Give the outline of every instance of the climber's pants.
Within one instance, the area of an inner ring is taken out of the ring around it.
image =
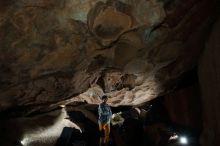
[[[101,124],[100,122],[99,127],[100,132],[104,131],[104,136],[101,136],[100,141],[100,143],[104,143],[102,142],[107,143],[109,142],[110,128],[110,123]]]

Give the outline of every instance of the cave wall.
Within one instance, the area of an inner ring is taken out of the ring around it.
[[[217,19],[219,20],[215,23],[211,33],[207,42],[206,41],[206,46],[200,59],[199,66],[199,75],[200,87],[202,96],[203,116],[203,127],[204,127],[202,136],[201,141],[203,146],[219,146],[220,142],[219,136],[220,136],[220,103],[220,62],[219,58],[220,52],[220,19]]]
[[[84,102],[92,104],[97,104],[100,102],[99,97],[107,93],[110,97],[109,102],[112,106],[127,105],[137,105],[146,102],[166,93],[172,91],[180,76],[195,66],[200,52],[204,46],[204,42],[212,24],[219,10],[217,6],[218,0],[89,0],[85,1],[67,0],[7,0],[0,0],[0,68],[0,112],[6,111],[18,107],[26,107],[27,111],[31,112],[30,109],[53,108],[59,105],[74,102]]]
[[[76,101],[99,104],[98,96],[106,93],[112,97],[109,101],[111,105],[136,105],[150,100],[173,90],[180,76],[195,66],[203,48],[211,27],[216,17],[219,13],[218,0],[89,0],[85,1],[69,0],[0,0],[0,112],[17,107],[27,106],[26,113],[43,108],[49,109],[54,106]],[[220,65],[218,60],[219,50],[219,28],[219,20],[214,27],[207,43],[199,64],[199,74],[203,113],[203,124],[204,128],[202,142],[204,146],[216,146],[220,143],[218,138],[219,134],[219,97],[220,85],[219,70]],[[179,112],[188,113],[191,106],[196,107],[198,95],[193,93],[198,87],[190,87],[167,96],[168,108],[173,112],[173,108],[179,108]],[[186,114],[182,117],[176,117],[176,111],[170,115],[174,121],[181,124],[183,120],[190,126],[196,126]],[[173,102],[170,98],[176,98]]]
[[[79,127],[74,123],[68,120],[68,116],[67,112],[63,109],[59,109],[48,113],[41,113],[43,114],[27,117],[14,118],[6,119],[1,119],[0,122],[0,131],[1,129],[0,138],[0,145],[3,146],[21,146],[21,142],[24,146],[53,146],[55,145],[58,138],[59,138],[64,127],[69,127],[74,128],[79,130]]]
[[[170,116],[170,120],[175,124],[188,127],[190,128],[194,128],[200,131],[201,133],[200,141],[202,146],[218,146],[220,142],[219,140],[220,130],[220,123],[219,125],[220,118],[219,114],[220,108],[219,109],[220,101],[220,76],[219,78],[220,72],[220,63],[219,59],[220,49],[220,42],[219,44],[220,38],[220,18],[214,24],[211,32],[210,33],[209,38],[206,42],[206,46],[201,55],[198,64],[198,75],[199,81],[196,81],[194,84],[176,91],[172,93],[165,96],[163,101],[166,108]]]
[[[202,129],[202,115],[201,96],[200,94],[198,82],[195,82],[195,83],[189,86],[178,90],[172,93],[165,96],[163,100],[163,104],[164,104],[169,115],[170,120],[173,124],[195,130],[195,131],[200,132]]]

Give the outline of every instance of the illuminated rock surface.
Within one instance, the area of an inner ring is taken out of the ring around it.
[[[50,105],[51,108],[55,107],[60,104],[66,104],[75,101],[85,101],[89,103],[96,104],[100,102],[98,96],[105,94],[111,96],[109,102],[112,106],[125,105],[135,105],[143,103],[173,90],[176,84],[183,74],[196,65],[199,54],[202,49],[211,25],[214,21],[218,10],[215,0],[210,1],[206,0],[197,1],[199,0],[176,1],[138,0],[134,1],[130,0],[91,0],[83,1],[65,0],[61,1],[57,0],[19,0],[15,1],[11,0],[6,1],[1,0],[0,25],[0,64],[1,68],[0,75],[0,112],[13,108],[28,106],[38,108]]]

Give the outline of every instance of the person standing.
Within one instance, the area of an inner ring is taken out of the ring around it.
[[[109,141],[110,129],[110,121],[112,116],[112,112],[110,107],[107,103],[108,97],[105,95],[104,94],[101,98],[102,102],[103,103],[99,104],[98,108],[98,112],[99,118],[98,117],[99,130],[101,135],[100,140],[100,146],[105,145],[107,145]]]

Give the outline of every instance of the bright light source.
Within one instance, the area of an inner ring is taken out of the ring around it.
[[[22,145],[25,145],[25,142],[22,140],[20,141]]]
[[[179,141],[180,141],[181,144],[188,144],[188,141],[186,137],[180,137]]]
[[[20,141],[23,146],[26,146],[28,142],[28,138],[25,137]]]

